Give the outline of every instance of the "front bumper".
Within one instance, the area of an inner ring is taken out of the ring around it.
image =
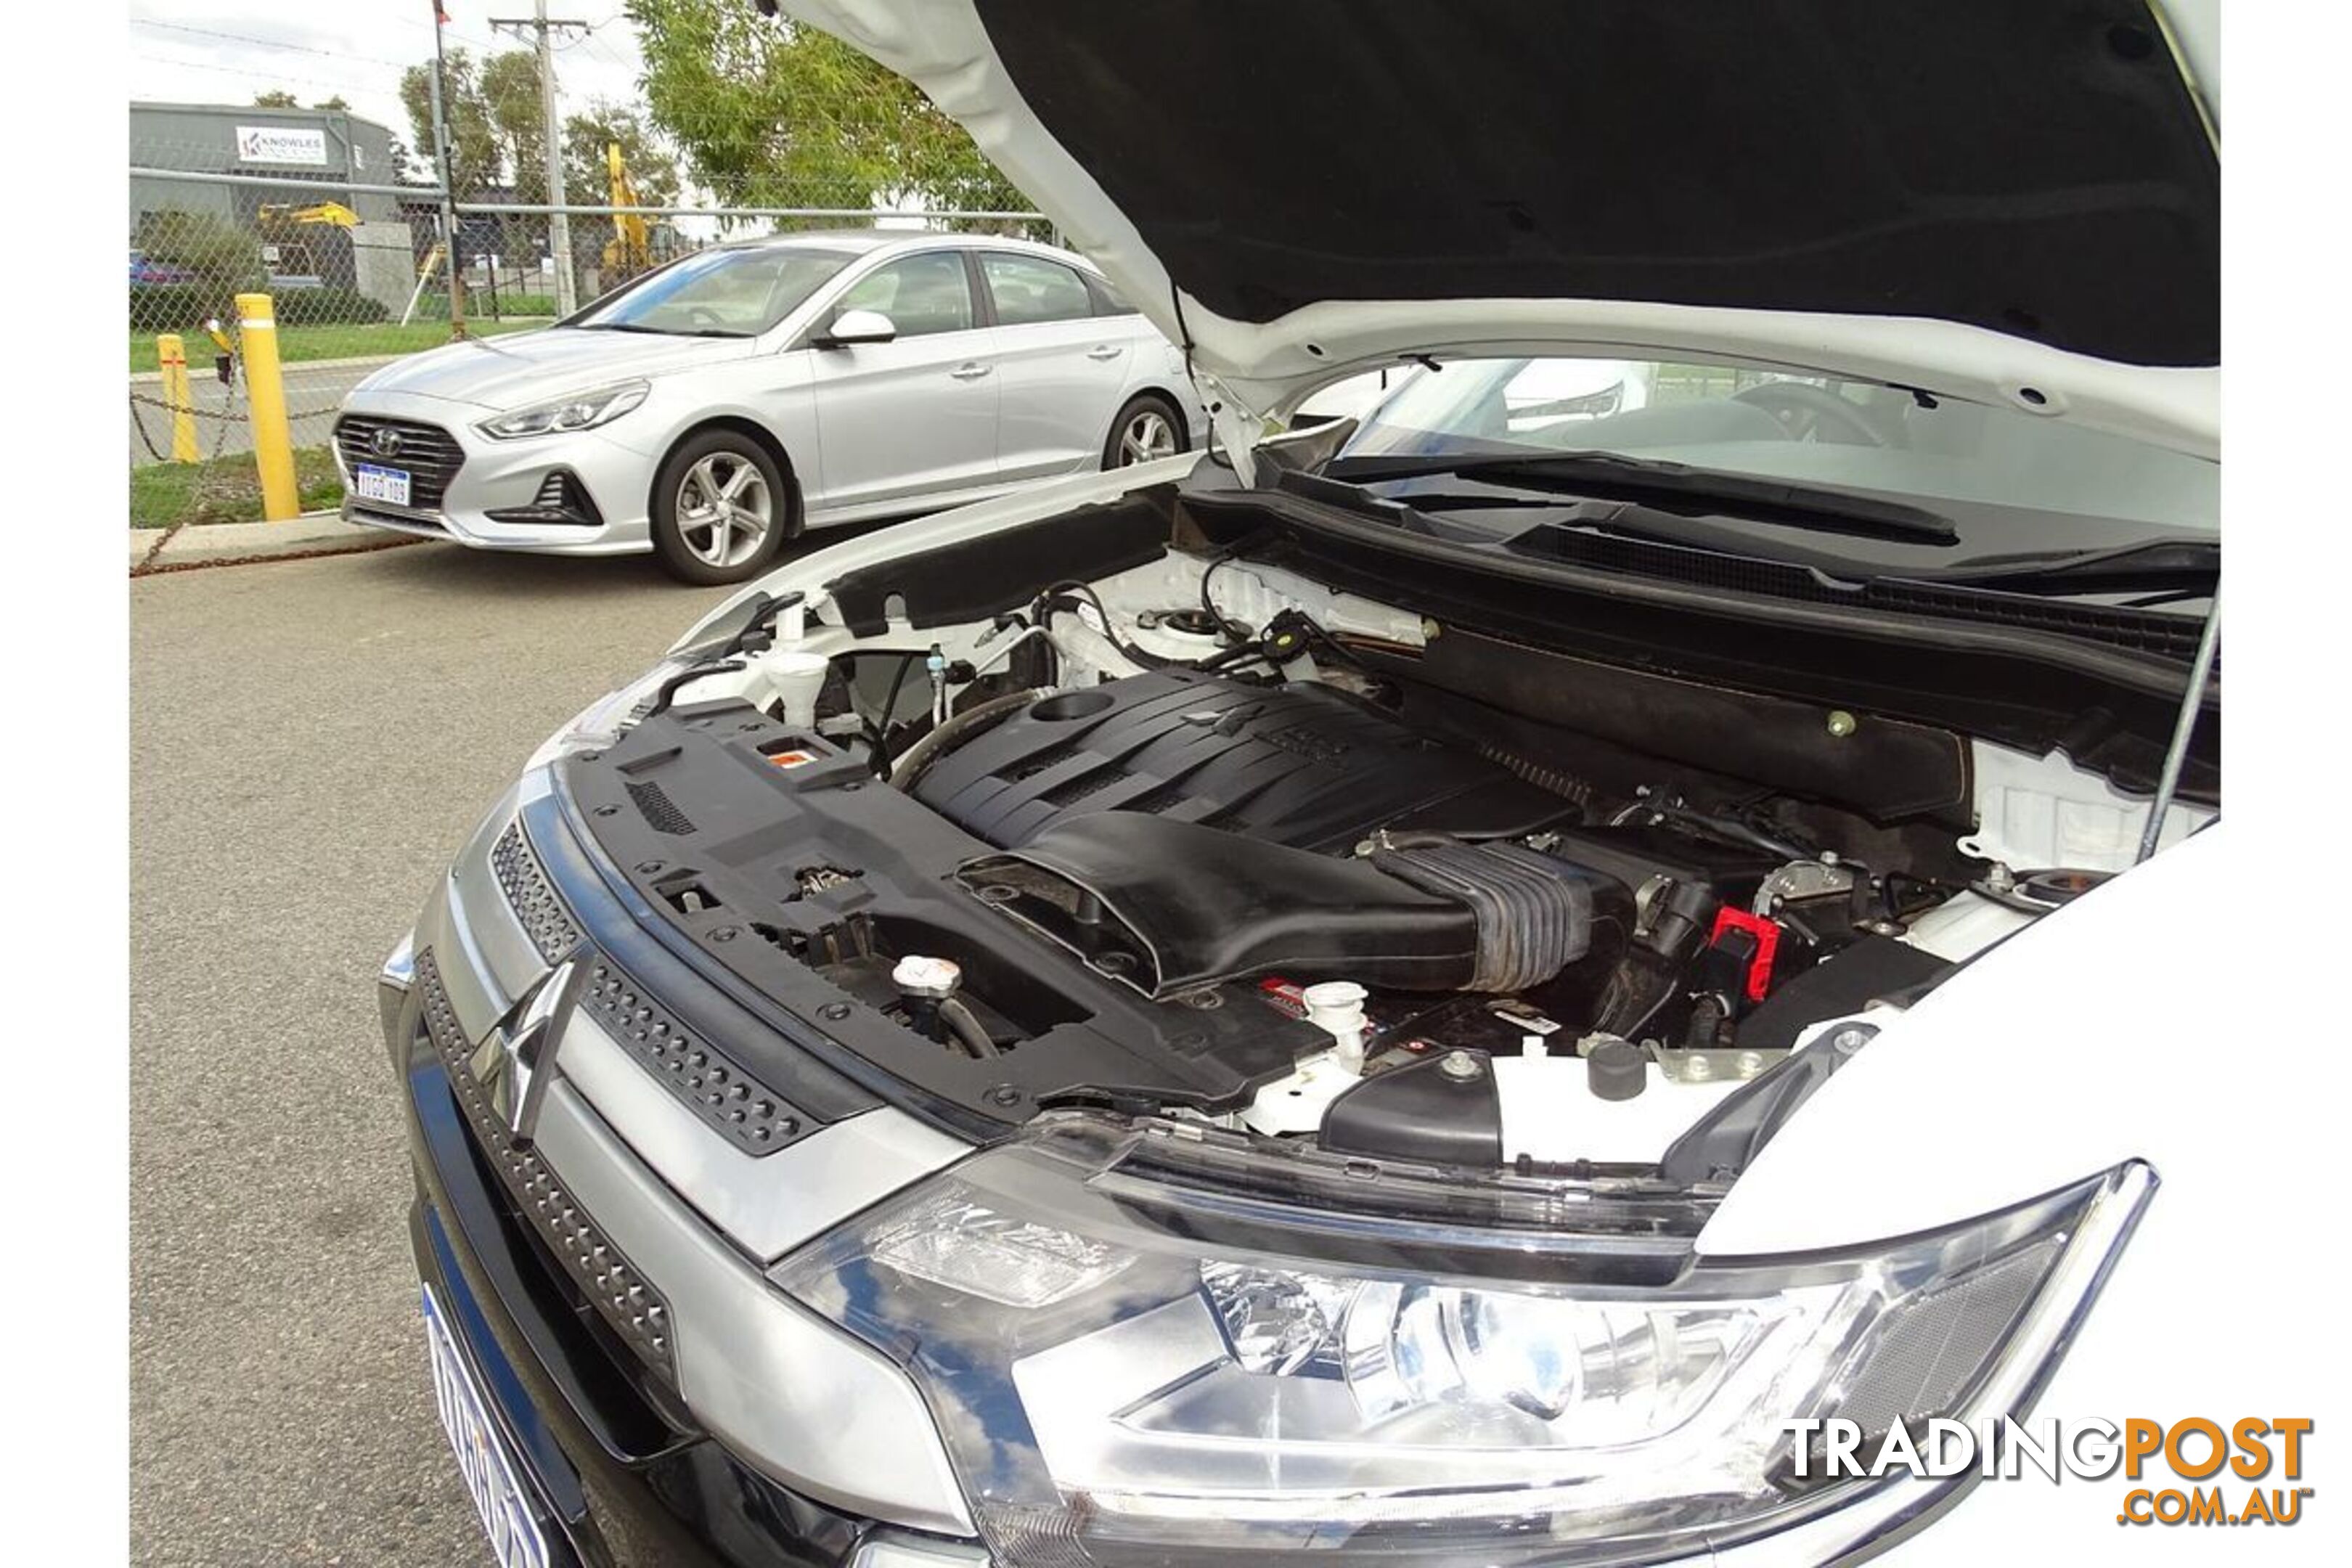
[[[489,411],[467,404],[403,393],[355,393],[339,416],[423,423],[444,432],[463,453],[463,461],[436,505],[404,507],[354,497],[349,456],[339,440],[332,445],[346,493],[341,514],[346,521],[415,536],[446,540],[475,548],[583,555],[640,553],[652,549],[647,511],[654,459],[598,429],[514,441],[488,441],[472,426]],[[567,474],[594,510],[593,524],[520,520],[514,516],[543,509],[547,481],[558,472]]]
[[[857,1443],[858,1410],[877,1405],[865,1351],[778,1299],[739,1252],[645,1163],[579,1085],[559,1075],[528,1155],[551,1184],[520,1189],[499,1170],[519,1152],[483,1125],[478,1081],[447,1047],[452,1027],[477,1041],[489,1033],[482,1020],[509,1003],[530,937],[499,893],[476,843],[428,905],[415,935],[386,965],[378,994],[394,1068],[400,1079],[415,1185],[409,1231],[420,1279],[433,1289],[555,1562],[587,1564],[782,1565],[985,1564],[977,1547],[877,1522],[838,1494],[792,1484],[750,1457],[792,1447],[759,1427],[769,1415],[796,1422],[809,1447]],[[614,1262],[678,1309],[679,1347],[630,1342],[624,1320],[593,1310],[583,1275],[563,1254],[566,1237],[616,1254]],[[918,1401],[910,1413],[884,1398],[879,1415],[902,1463],[937,1440]],[[558,1055],[588,1060],[590,1020],[575,1017]],[[639,1109],[617,1104],[616,1121],[657,1148]],[[565,1232],[529,1207],[533,1190],[573,1227]],[[501,807],[479,837],[497,839],[513,815]],[[838,1124],[805,1139],[801,1149],[821,1148]]]

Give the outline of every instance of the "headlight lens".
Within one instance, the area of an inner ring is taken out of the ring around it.
[[[1784,1421],[1842,1415],[1880,1432],[1894,1421],[2013,1409],[2029,1397],[2121,1239],[2153,1179],[2133,1165],[2008,1212],[1876,1249],[1757,1262],[1689,1262],[1689,1216],[1669,1200],[1646,1237],[1633,1201],[1580,1235],[1553,1223],[1481,1230],[1447,1218],[1369,1222],[1363,1213],[1253,1202],[1171,1175],[1170,1142],[1107,1120],[1076,1116],[968,1162],[779,1265],[778,1284],[907,1364],[928,1393],[999,1563],[1164,1561],[1172,1552],[1360,1552],[1388,1560],[1647,1562],[1791,1527],[1888,1482],[1791,1483]]]
[[[591,428],[615,419],[643,404],[650,389],[647,381],[634,380],[515,410],[477,425],[481,434],[496,439],[511,439]]]
[[[542,742],[525,765],[527,773],[576,752],[610,746],[640,706],[650,701],[665,681],[683,672],[694,661],[672,657],[656,665],[643,675],[591,703]]]

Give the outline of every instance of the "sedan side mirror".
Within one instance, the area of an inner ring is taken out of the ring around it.
[[[891,342],[897,335],[896,324],[886,315],[871,310],[853,309],[838,312],[828,328],[814,340],[817,346],[823,348],[840,348],[860,343],[879,343]]]

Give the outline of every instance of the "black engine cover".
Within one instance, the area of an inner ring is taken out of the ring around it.
[[[1170,669],[1045,698],[934,763],[916,785],[917,797],[979,838],[1016,848],[1058,821],[1105,810],[1140,813],[1215,826],[1244,837],[1317,850],[1345,851],[1374,829],[1431,829],[1477,838],[1529,833],[1570,814],[1569,804],[1478,756],[1433,743],[1372,708],[1321,684],[1264,688],[1194,672]]]

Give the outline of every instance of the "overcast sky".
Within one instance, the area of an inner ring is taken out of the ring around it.
[[[130,0],[131,58],[128,97],[134,100],[249,104],[255,93],[282,88],[308,105],[340,93],[360,115],[381,121],[414,149],[416,144],[396,91],[402,68],[432,58],[434,0]],[[635,102],[641,61],[633,30],[617,0],[551,0],[549,16],[591,23],[593,32],[560,38],[555,59],[559,88],[567,112],[599,96]],[[530,40],[491,31],[488,17],[530,16],[531,0],[444,0],[451,21],[444,30],[446,42],[480,55],[529,45]]]

